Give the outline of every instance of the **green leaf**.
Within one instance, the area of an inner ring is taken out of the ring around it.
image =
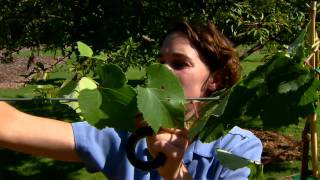
[[[301,75],[295,79],[294,79],[290,81],[285,81],[281,83],[280,84],[278,87],[278,92],[281,93],[286,93],[290,91],[295,91],[300,87],[310,80],[310,75],[308,74],[303,74]]]
[[[133,132],[135,128],[135,118],[138,111],[137,108],[137,104],[136,93],[132,87],[125,84],[123,87],[115,89],[109,88],[104,88],[100,90],[102,97],[102,103],[100,108],[109,118],[101,121],[95,126],[99,128],[103,128],[106,126],[112,127],[118,129],[125,130],[131,132]]]
[[[81,79],[74,95],[78,96],[77,92],[80,91],[79,102],[81,107],[75,106],[80,110],[81,108],[81,113],[86,120],[91,124],[98,128],[111,127],[132,132],[135,127],[135,117],[137,113],[136,93],[132,87],[125,84],[126,80],[125,75],[118,66],[110,64],[98,68],[99,77],[101,78],[102,82],[98,88],[94,81],[88,78],[83,78]],[[82,90],[84,89],[92,89],[90,90]]]
[[[87,77],[82,77],[84,78],[81,78],[76,87],[77,88],[74,88],[72,92],[67,95],[66,95],[63,97],[70,98],[78,98],[80,90],[81,91],[87,89],[96,89],[97,87],[97,83],[93,80],[92,79]],[[61,103],[66,104],[76,111],[78,113],[82,112],[81,111],[81,109],[79,107],[79,102],[62,102],[61,100]],[[74,82],[72,81],[71,80],[69,85],[72,87],[74,86]]]
[[[96,89],[97,87],[97,83],[92,79],[88,77],[83,77],[83,79],[82,77],[78,83],[78,87],[74,90],[79,91],[86,89]]]
[[[153,88],[146,88],[138,87],[137,89],[138,97],[137,95],[138,101],[138,106],[139,110],[143,113],[144,118],[153,129],[156,133],[160,127],[165,127],[169,128],[170,127],[183,128],[183,111],[180,105],[183,105],[183,103],[179,103],[179,101],[173,102],[176,100],[170,100],[168,94],[163,91]]]
[[[320,80],[314,79],[307,88],[304,92],[299,102],[299,106],[304,106],[308,104],[314,103],[315,101],[319,100],[319,96],[317,91],[320,89]]]
[[[138,68],[129,67],[125,73],[127,78],[127,79],[132,80],[139,80],[143,79],[146,75],[145,68],[142,67]]]
[[[200,112],[200,117],[199,121],[194,115],[189,121],[193,122],[193,124],[191,128],[188,132],[188,136],[191,140],[192,139],[202,131],[207,131],[208,124],[209,119],[212,120],[212,115],[216,118],[220,117],[223,114],[227,104],[229,97],[230,93],[228,92],[224,92],[227,94],[218,101],[212,101],[205,105],[201,107]],[[201,139],[207,139],[208,136],[211,136],[218,137],[217,134],[220,135],[224,132],[222,127],[221,131],[210,131],[210,133],[201,133],[200,136]],[[206,136],[203,135],[205,134]]]
[[[75,75],[75,73],[74,72],[64,71],[57,71],[53,72],[48,72],[46,79],[47,80],[68,80],[72,79]]]
[[[307,34],[308,25],[306,25],[306,27],[300,32],[299,36],[295,39],[293,43],[289,45],[288,49],[288,53],[293,54],[295,54],[298,48],[302,46],[305,40],[306,32]]]
[[[103,66],[98,68],[98,72],[99,76],[102,81],[102,85],[103,87],[114,88],[119,88],[123,86],[127,81],[126,77],[124,73],[119,66],[112,64],[107,64]]]
[[[125,84],[127,81],[125,75],[122,71],[118,66],[111,64],[107,64],[109,65],[105,65],[98,70],[98,72],[102,81],[102,88],[100,90],[103,100],[100,108],[108,117],[108,119],[100,121],[95,127],[102,128],[106,126],[131,132],[135,129],[135,119],[137,112],[137,104],[136,93],[132,87]]]
[[[308,70],[302,65],[297,62],[293,61],[293,59],[285,56],[284,54],[278,54],[277,56],[273,56],[269,63],[266,64],[267,69],[266,71],[265,78],[268,88],[269,86],[268,90],[272,92],[273,94],[275,90],[278,93],[287,93],[291,91],[297,91],[297,90],[308,82],[309,82],[311,78],[310,71]]]
[[[147,85],[145,88],[139,87],[137,89],[137,99],[138,107],[144,118],[153,129],[156,133],[160,127],[167,127],[184,128],[184,93],[179,81],[175,75],[167,68],[160,64],[154,64],[149,66],[147,70]]]
[[[298,123],[299,115],[298,116],[299,111],[298,106],[297,107],[300,98],[297,94],[291,93],[289,94],[275,94],[269,95],[269,96],[265,101],[264,105],[261,108],[263,109],[260,114],[263,121],[263,127],[266,128],[278,128],[282,126],[286,126],[290,124],[296,124]]]
[[[78,41],[77,44],[78,49],[80,53],[80,56],[82,56],[90,58],[92,57],[93,53],[92,49],[87,45],[84,43],[80,41]]]
[[[261,163],[257,161],[251,160],[235,155],[230,152],[226,151],[222,149],[216,149],[217,156],[219,160],[222,165],[229,169],[234,170],[245,167],[251,164],[261,164]]]
[[[99,122],[100,119],[104,119],[107,118],[107,115],[103,113],[100,109],[100,105],[102,104],[102,97],[100,93],[97,89],[89,90],[90,89],[86,89],[81,91],[80,91],[78,99],[79,99],[79,104],[81,108],[81,113],[86,121],[88,121],[90,124],[95,125]]]
[[[267,81],[272,82],[277,82],[275,83],[282,81],[278,78],[284,76],[281,74],[286,74],[288,70],[292,71],[296,70],[295,65],[291,58],[284,55],[286,54],[280,52],[273,56],[272,56],[270,60],[264,66],[265,70],[264,75]],[[293,68],[295,69],[292,69]]]
[[[73,78],[68,78],[70,79],[63,81],[65,82],[61,85],[58,95],[59,97],[63,97],[69,94],[76,88],[78,83],[75,81],[71,79]]]
[[[167,91],[168,93],[173,95],[174,96],[170,98],[184,101],[184,92],[179,80],[178,79],[168,68],[161,64],[153,64],[148,67],[147,72],[147,78],[148,76],[147,83],[147,88],[155,88],[160,89],[164,91]]]
[[[98,128],[103,128],[107,126],[112,127],[116,129],[130,131],[128,132],[133,132],[135,125],[135,118],[137,113],[136,94],[133,88],[127,85],[125,85],[119,88],[105,88],[101,87],[90,90],[85,89],[80,91],[79,96],[79,101],[81,113],[86,121]]]
[[[106,54],[100,54],[98,55],[92,57],[92,58],[104,61],[108,59],[108,55]]]

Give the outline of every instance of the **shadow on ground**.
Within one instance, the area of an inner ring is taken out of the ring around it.
[[[83,168],[83,164],[74,163],[70,163],[55,161],[45,158],[40,158],[4,149],[0,149],[0,179],[13,179],[17,180],[28,179],[36,180],[51,179],[71,179],[69,180],[75,179],[76,175],[79,170]]]

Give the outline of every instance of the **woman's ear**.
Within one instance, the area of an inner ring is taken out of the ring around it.
[[[222,76],[221,78],[222,74],[221,71],[217,70],[219,71],[215,71],[215,72],[210,74],[210,76],[208,80],[207,87],[208,91],[212,92],[217,90],[221,88],[222,82],[221,83],[222,79]]]

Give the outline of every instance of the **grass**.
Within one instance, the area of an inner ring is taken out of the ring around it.
[[[271,164],[265,167],[264,166],[264,171],[266,179],[273,180],[280,180],[291,179],[289,178],[293,176],[299,174],[301,165],[300,161],[288,161],[286,162],[280,162]]]
[[[241,72],[242,77],[246,76],[247,75],[252,71],[254,70],[259,66],[263,64],[263,60],[265,56],[264,54],[257,52],[255,53],[254,53],[245,58],[246,59],[241,60],[242,71]]]
[[[296,175],[300,173],[301,165],[301,161],[287,161],[283,162],[278,162],[265,166],[264,171],[266,178],[272,180],[290,179],[291,176]],[[282,128],[279,129],[278,132],[284,135],[290,135],[297,139],[301,140],[301,135],[304,128],[304,125],[306,120],[305,119],[301,119],[298,124],[294,125],[290,125],[290,126]],[[317,131],[319,135],[320,132],[320,117],[318,116],[317,127]],[[320,139],[318,134],[318,151],[320,148]],[[309,170],[311,170],[312,169],[311,162],[309,162]],[[318,163],[320,166],[320,162],[319,160]],[[320,155],[318,158],[320,159]]]
[[[0,92],[0,97],[4,97],[11,98],[24,96],[22,97],[34,97],[36,95],[34,91],[34,89],[38,86],[36,85],[30,85],[17,89],[1,89]]]
[[[62,56],[61,50],[55,50],[57,51],[49,50],[39,49],[41,50],[33,50],[35,51],[27,50],[20,50],[18,53],[14,53],[13,56],[15,58],[28,58],[30,57],[32,53],[36,56],[43,57],[53,57]]]
[[[101,173],[90,173],[86,171],[82,164],[76,163],[70,163],[55,161],[50,159],[44,158],[35,157],[28,155],[15,152],[3,149],[0,149],[0,157],[1,161],[0,168],[0,179],[30,179],[34,180],[51,179],[81,180],[93,179],[96,180],[106,180],[105,176]]]

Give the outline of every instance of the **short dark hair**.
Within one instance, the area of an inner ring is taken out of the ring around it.
[[[187,35],[187,36],[190,41],[203,56],[204,56],[205,62],[208,66],[211,72],[220,71],[221,75],[221,88],[228,88],[235,84],[240,78],[240,64],[239,59],[237,53],[229,39],[222,34],[211,22],[207,22],[206,24],[202,24],[193,22],[182,21],[175,24],[175,26],[167,32],[166,36],[172,33],[177,32],[181,32]]]

